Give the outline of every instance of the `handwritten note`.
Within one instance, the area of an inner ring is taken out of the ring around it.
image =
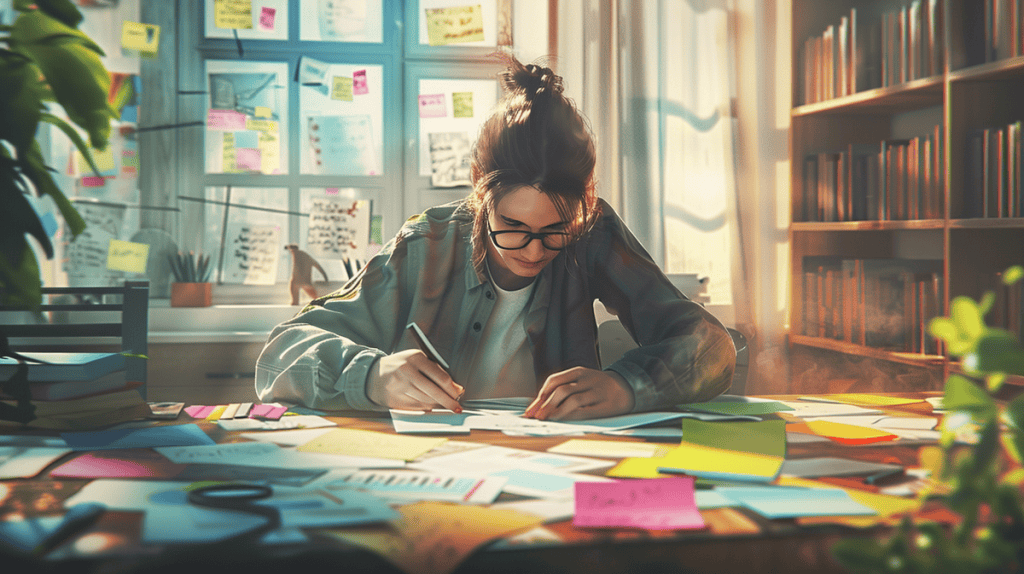
[[[237,131],[246,129],[247,118],[245,114],[234,110],[220,109],[209,109],[207,115],[207,128],[211,130],[226,131]]]
[[[353,101],[353,78],[341,76],[335,76],[332,80],[332,87],[331,98],[340,101]]]
[[[214,15],[215,27],[223,29],[252,29],[252,4],[251,0],[215,0],[214,11]]]
[[[458,43],[484,41],[483,19],[481,5],[471,6],[426,9],[428,41],[431,46],[440,46]]]
[[[403,436],[386,433],[353,429],[337,429],[322,435],[298,448],[299,451],[320,453],[383,458],[401,460],[411,460],[446,442],[447,438],[427,438]]]
[[[129,21],[123,21],[122,28],[121,43],[123,48],[151,54],[158,52],[160,27],[156,25],[140,23]]]
[[[353,73],[353,94],[358,95],[364,95],[369,93],[366,70],[359,70],[354,72]]]
[[[308,249],[311,254],[333,259],[355,258],[364,260],[370,229],[370,200],[361,200],[345,202],[324,198],[313,198],[309,211],[309,220],[307,242]]]
[[[259,22],[260,28],[261,30],[270,32],[274,31],[276,16],[276,9],[264,6],[261,11]]]
[[[107,269],[132,273],[146,273],[149,245],[145,243],[137,243],[113,239],[109,242],[107,262]]]
[[[453,117],[460,118],[471,118],[474,116],[473,99],[473,92],[452,92],[453,106]]]
[[[277,226],[267,225],[256,225],[244,223],[233,223],[228,225],[227,243],[225,250],[224,274],[226,282],[234,283],[268,285],[276,282],[277,270],[281,250],[280,230]]]
[[[447,114],[444,94],[426,94],[419,96],[419,116],[422,118],[429,118],[446,117]]]
[[[298,80],[301,85],[320,85],[325,83],[326,77],[330,66],[326,63],[303,55],[300,59],[298,71]]]
[[[329,115],[309,116],[307,120],[311,156],[314,173],[345,175],[375,175],[379,169],[373,134],[373,123],[369,115]]]
[[[428,134],[430,159],[431,163],[431,184],[436,187],[452,187],[466,185],[470,185],[471,165],[471,154],[472,150],[469,134],[465,132],[433,132]]]
[[[703,528],[705,524],[696,506],[694,491],[694,480],[691,476],[648,479],[627,479],[611,482],[575,482],[575,513],[572,525],[579,527],[596,527],[600,528],[629,527],[656,530],[690,529]]]

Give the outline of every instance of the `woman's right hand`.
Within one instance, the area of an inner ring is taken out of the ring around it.
[[[367,391],[368,398],[378,405],[396,409],[430,411],[436,408],[444,408],[457,413],[463,411],[458,401],[464,391],[463,387],[455,383],[447,372],[419,349],[409,349],[385,356],[378,360],[371,371]]]

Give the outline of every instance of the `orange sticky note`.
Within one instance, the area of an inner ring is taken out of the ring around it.
[[[806,426],[816,434],[820,435],[842,444],[856,445],[887,441],[897,439],[896,435],[878,429],[829,421],[807,421]]]

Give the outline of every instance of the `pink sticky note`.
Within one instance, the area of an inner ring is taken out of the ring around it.
[[[246,114],[233,110],[210,109],[208,112],[207,127],[212,130],[229,131],[238,131],[246,129]]]
[[[690,477],[671,477],[652,479],[624,479],[611,482],[575,482],[575,512],[572,525],[580,527],[630,527],[654,530],[699,529],[705,526],[703,519],[696,507],[694,491],[694,479]]]
[[[205,419],[216,406],[192,405],[184,408],[184,411],[193,418],[198,419]]]
[[[325,188],[325,194],[335,196],[339,195],[339,189],[337,188]]]
[[[424,118],[446,117],[446,113],[445,94],[435,94],[433,95],[419,95],[419,117]]]
[[[263,7],[259,19],[259,26],[262,31],[273,31],[275,24],[276,8]]]
[[[90,176],[86,176],[81,179],[82,186],[87,187],[103,187],[105,184],[105,177]]]
[[[236,167],[239,169],[243,169],[256,171],[260,171],[262,166],[261,159],[261,150],[249,148],[236,148]]]
[[[353,95],[363,95],[368,94],[368,88],[366,70],[353,71]]]
[[[279,420],[283,414],[287,411],[287,407],[270,404],[262,404],[258,405],[254,405],[250,413],[249,418],[271,420]]]
[[[157,453],[141,451],[136,453],[129,459],[122,450],[116,457],[90,452],[81,455],[53,470],[50,475],[53,478],[169,478],[180,473],[187,465],[173,463]]]

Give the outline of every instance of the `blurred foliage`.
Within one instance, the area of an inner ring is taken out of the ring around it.
[[[14,7],[19,13],[12,25],[0,27],[0,125],[0,296],[4,305],[37,311],[41,301],[40,268],[26,236],[34,237],[49,259],[53,257],[53,246],[28,198],[29,194],[51,197],[74,237],[86,227],[84,221],[54,181],[36,137],[41,122],[52,124],[66,134],[86,158],[93,170],[98,172],[89,148],[101,150],[107,147],[111,121],[116,116],[108,103],[111,78],[100,59],[104,54],[100,47],[77,27],[83,17],[71,0],[14,0]],[[59,104],[70,121],[88,135],[88,144],[71,124],[49,111],[48,103]]]
[[[986,325],[984,319],[997,297],[989,291],[979,301],[959,296],[950,303],[950,316],[934,318],[929,324],[929,333],[944,341],[951,356],[960,358],[962,374],[952,374],[946,382],[942,405],[946,409],[941,430],[942,465],[935,479],[949,488],[922,493],[922,500],[936,500],[962,518],[949,528],[936,523],[916,522],[907,515],[888,540],[857,538],[844,539],[833,548],[836,558],[851,571],[877,573],[994,573],[1020,572],[1024,563],[1024,514],[1020,486],[1024,479],[1020,456],[1024,449],[1024,393],[1001,409],[993,395],[999,391],[1008,375],[1024,376],[1024,350],[1016,334]],[[1024,267],[1012,266],[1003,275],[1004,285],[1012,285],[1024,277]]]

